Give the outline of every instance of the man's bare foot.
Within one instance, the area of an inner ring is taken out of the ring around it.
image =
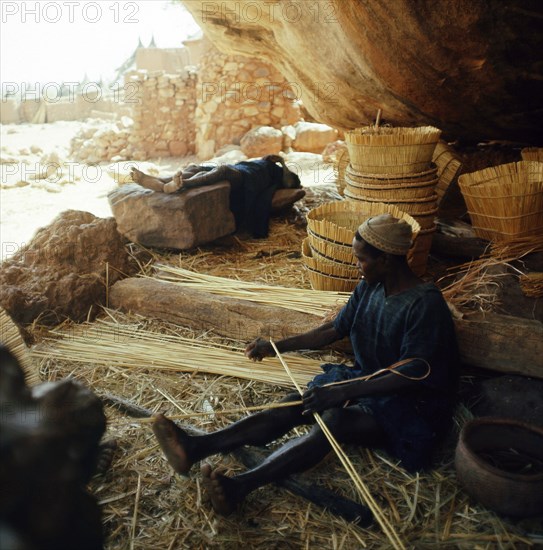
[[[190,469],[195,461],[192,460],[187,449],[190,437],[173,422],[160,413],[154,417],[152,428],[162,450],[172,468],[180,475],[187,476]]]
[[[158,178],[146,174],[134,167],[132,167],[130,173],[133,182],[137,183],[142,186],[148,189],[159,192],[164,192],[164,183]]]
[[[212,469],[211,465],[204,463],[201,468],[201,472],[203,477],[203,484],[210,497],[213,508],[217,513],[225,516],[229,515],[236,510],[239,503],[242,499],[236,492],[234,488],[235,481],[223,475]]]
[[[177,172],[173,177],[171,182],[165,183],[163,188],[165,193],[174,193],[180,190],[183,186],[183,180],[181,172]]]
[[[118,446],[115,439],[111,439],[100,443],[99,447],[98,454],[95,471],[95,475],[101,475],[105,474],[110,467],[113,459],[114,454]]]

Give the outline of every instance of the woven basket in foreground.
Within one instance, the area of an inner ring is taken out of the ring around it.
[[[345,246],[351,246],[355,231],[360,224],[370,217],[387,213],[399,219],[403,219],[410,224],[414,235],[420,231],[420,224],[411,216],[393,205],[389,205],[378,202],[373,203],[367,202],[343,201],[334,202],[326,203],[310,211],[307,216],[308,226],[308,231],[326,240]]]
[[[352,292],[360,281],[360,276],[356,279],[346,279],[330,276],[313,270],[306,266],[308,272],[311,285],[314,290],[321,290],[341,292]]]
[[[356,259],[353,255],[352,248],[352,241],[350,245],[345,245],[333,242],[315,234],[310,230],[308,230],[308,236],[311,248],[315,253],[328,259],[340,263],[350,265],[356,264]]]
[[[524,237],[543,234],[543,163],[528,161],[521,161],[497,166],[460,176],[458,181],[470,215],[474,229],[478,237],[496,241],[517,237]]]
[[[347,132],[345,133],[345,139],[349,152],[350,162],[354,170],[362,173],[377,174],[405,174],[427,170],[430,166],[435,147],[442,131],[430,126],[414,128],[396,128],[368,126]]]
[[[353,280],[360,279],[360,274],[357,267],[352,265],[336,262],[330,259],[326,259],[322,256],[313,255],[308,236],[302,243],[302,259],[307,268],[320,273],[326,275],[343,279],[348,279]]]

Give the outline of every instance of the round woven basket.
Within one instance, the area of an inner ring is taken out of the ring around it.
[[[343,263],[333,261],[322,256],[314,256],[308,237],[303,240],[302,245],[302,258],[305,265],[310,269],[319,273],[330,276],[342,279],[349,279],[351,280],[360,279],[360,273],[357,267]]]
[[[345,171],[345,175],[350,177],[351,182],[367,185],[377,185],[386,186],[390,185],[395,187],[402,186],[424,182],[437,178],[438,167],[433,163],[429,169],[421,172],[409,174],[375,174],[361,173],[356,170],[349,164]]]
[[[417,276],[422,276],[426,272],[427,262],[432,242],[433,236],[436,230],[436,227],[434,223],[434,227],[420,231],[414,244],[408,255],[408,262],[411,269]]]
[[[308,231],[328,241],[345,246],[351,246],[354,235],[358,226],[370,217],[387,213],[399,219],[403,219],[410,224],[414,235],[420,231],[420,225],[413,217],[391,204],[386,204],[379,202],[337,201],[324,204],[310,211],[307,216]]]
[[[382,203],[396,206],[402,211],[407,213],[413,216],[426,213],[437,208],[437,196],[435,193],[429,197],[416,199],[386,198],[379,199],[367,198],[362,198],[358,195],[354,195],[349,188],[346,188],[344,192],[346,199],[354,201],[372,203]]]
[[[406,174],[424,171],[429,169],[435,147],[442,131],[430,126],[414,128],[395,128],[369,126],[346,132],[345,139],[349,153],[351,165],[357,172],[372,174]]]
[[[466,203],[477,236],[491,240],[500,240],[516,237],[538,235],[543,233],[543,162],[522,161],[488,168],[475,172],[461,175],[458,180],[461,191]]]
[[[356,279],[346,279],[330,276],[311,269],[306,266],[308,272],[311,285],[314,290],[321,290],[341,292],[352,292],[360,281],[360,278]]]
[[[428,198],[435,194],[435,190],[438,180],[437,178],[428,182],[415,185],[396,187],[389,186],[383,187],[379,185],[363,185],[351,182],[348,176],[346,178],[346,188],[352,196],[357,196],[363,199],[368,198],[368,200],[393,199],[411,199]]]
[[[313,252],[330,260],[340,263],[348,265],[356,264],[356,259],[353,255],[352,249],[352,245],[346,245],[335,243],[323,238],[308,230],[308,236]]]

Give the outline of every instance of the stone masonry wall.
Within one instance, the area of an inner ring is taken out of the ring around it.
[[[143,160],[150,158],[177,156],[184,156],[195,152],[195,122],[197,74],[192,67],[187,67],[181,73],[167,74],[162,71],[149,72],[141,70],[125,73],[125,101],[133,102],[133,116],[134,122],[128,142],[128,158]]]
[[[196,150],[200,159],[208,159],[225,144],[238,144],[242,136],[252,128],[262,125],[272,126],[277,128],[297,122],[301,117],[295,91],[280,73],[272,66],[257,59],[240,56],[227,56],[212,47],[203,57],[198,75],[196,121]]]

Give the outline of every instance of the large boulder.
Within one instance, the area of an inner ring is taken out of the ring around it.
[[[293,148],[297,151],[316,153],[320,154],[329,142],[334,142],[338,137],[338,131],[335,129],[325,124],[314,123],[310,122],[300,121],[294,125],[296,134],[293,144]]]
[[[283,135],[281,131],[269,126],[259,126],[249,131],[242,137],[240,142],[241,150],[248,158],[262,157],[262,156],[274,154],[276,155],[281,151],[283,143]]]
[[[493,2],[466,0],[373,0],[362,2],[341,0],[289,2],[270,0],[258,7],[253,0],[224,0],[220,2],[184,2],[186,6],[210,40],[225,53],[247,55],[263,59],[276,66],[295,87],[298,95],[314,119],[337,128],[348,129],[367,124],[375,118],[378,108],[383,109],[384,120],[395,125],[438,125],[447,135],[472,139],[507,139],[533,143],[542,143],[543,109],[543,84],[541,69],[543,2],[520,0]]]
[[[130,240],[149,247],[184,250],[218,239],[235,231],[235,219],[229,208],[230,186],[228,182],[221,182],[214,185],[192,189],[179,193],[169,194],[152,191],[134,183],[124,185],[112,191],[108,196],[110,205],[117,222],[119,231]]]
[[[18,324],[26,324],[38,319],[40,323],[55,324],[66,318],[81,321],[94,316],[100,309],[96,306],[106,304],[106,284],[111,285],[125,274],[134,273],[135,267],[125,247],[126,241],[117,230],[117,224],[113,218],[98,218],[87,212],[70,210],[62,213],[48,226],[39,230],[30,243],[1,264],[0,271],[0,304]]]

